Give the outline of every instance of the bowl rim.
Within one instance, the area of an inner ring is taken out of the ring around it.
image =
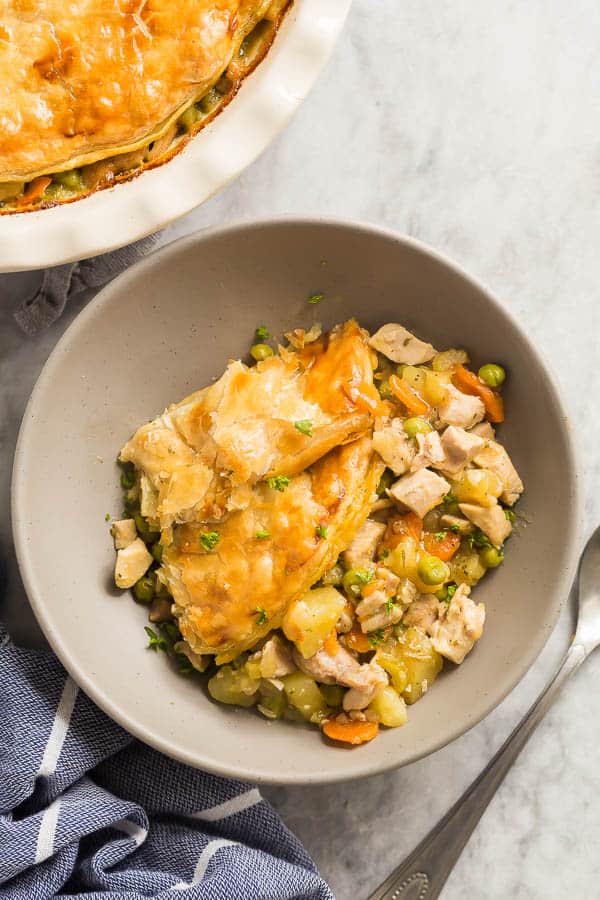
[[[77,201],[42,210],[0,216],[0,272],[25,271],[63,264],[98,255],[132,243],[161,229],[205,202],[235,178],[258,157],[284,128],[314,85],[330,56],[347,17],[352,0],[296,0],[287,11],[273,45],[258,67],[245,79],[234,101],[170,160],[131,179]]]
[[[229,224],[200,230],[170,242],[144,257],[114,279],[98,293],[76,317],[58,341],[42,368],[25,409],[16,444],[11,481],[11,520],[16,557],[25,590],[36,619],[53,651],[76,683],[105,713],[135,737],[168,756],[188,765],[226,777],[263,784],[310,785],[335,783],[384,773],[413,763],[448,745],[469,731],[499,706],[525,676],[543,650],[566,604],[576,576],[578,559],[582,546],[584,504],[581,451],[573,437],[574,431],[562,390],[544,355],[532,342],[513,314],[477,279],[470,275],[458,264],[420,240],[388,228],[362,221],[333,217],[301,217],[290,215],[249,221],[239,220]],[[150,266],[200,242],[266,227],[311,227],[318,226],[382,237],[409,248],[440,264],[484,296],[520,335],[544,376],[549,391],[566,429],[565,441],[573,485],[573,503],[569,512],[568,546],[564,566],[556,580],[551,615],[534,636],[521,660],[499,695],[484,703],[477,714],[467,714],[460,725],[446,727],[439,739],[434,739],[428,748],[408,753],[400,763],[387,757],[369,762],[366,755],[359,771],[335,773],[332,769],[315,772],[308,778],[291,770],[284,778],[253,769],[251,765],[234,770],[217,759],[204,757],[201,751],[192,754],[178,749],[172,740],[152,732],[136,721],[132,723],[116,701],[96,687],[90,674],[74,662],[60,635],[55,632],[42,598],[36,588],[20,500],[26,476],[24,463],[29,441],[29,426],[38,396],[52,379],[53,368],[62,360],[64,350],[96,313],[98,306],[109,301],[113,292],[120,292],[130,279],[135,280]]]

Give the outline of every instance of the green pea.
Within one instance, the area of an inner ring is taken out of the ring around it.
[[[124,490],[128,490],[132,488],[135,484],[136,479],[134,467],[128,465],[124,470],[121,475],[120,481],[121,485]]]
[[[420,559],[417,568],[417,572],[418,576],[423,583],[427,585],[440,585],[449,579],[450,572],[449,567],[441,560],[437,557],[432,555],[423,555]]]
[[[395,479],[394,474],[390,468],[386,468],[381,477],[376,490],[377,495],[382,498],[387,497],[387,489],[391,486]]]
[[[162,544],[159,542],[155,542],[151,547],[151,554],[156,562],[160,563],[162,562],[163,548]]]
[[[415,437],[419,433],[424,434],[433,430],[429,422],[420,417],[411,417],[404,420],[403,425],[406,434],[410,437]]]
[[[154,577],[148,574],[143,576],[134,585],[133,589],[136,600],[143,603],[150,603],[154,596]]]
[[[264,360],[273,355],[273,349],[268,345],[263,343],[259,343],[253,345],[250,350],[250,354],[254,360],[259,361]]]
[[[343,688],[338,685],[328,685],[320,684],[319,688],[324,697],[327,704],[330,707],[336,708],[341,706],[343,698],[345,692]]]
[[[146,519],[139,513],[134,516],[137,531],[146,543],[153,543],[159,536],[159,532],[152,531]]]
[[[484,548],[480,553],[479,556],[481,563],[487,568],[496,568],[504,561],[504,553],[502,550],[492,546]]]
[[[344,575],[342,579],[342,587],[347,594],[354,597],[359,597],[363,586],[373,580],[374,576],[368,569],[357,568],[348,570]]]
[[[53,176],[53,181],[70,191],[77,192],[83,190],[84,186],[82,177],[80,171],[77,169],[73,169],[62,172],[54,173]]]
[[[478,372],[479,378],[487,385],[492,388],[496,388],[502,385],[505,380],[506,374],[504,368],[497,364],[486,364],[481,367]]]
[[[179,118],[179,124],[188,132],[196,123],[200,117],[200,112],[195,105],[192,105],[186,109]]]

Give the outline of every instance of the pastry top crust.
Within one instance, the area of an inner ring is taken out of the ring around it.
[[[205,93],[218,79],[238,49],[242,39],[269,7],[270,0],[0,0],[0,181],[18,181],[88,163],[142,146],[162,133],[186,106]]]

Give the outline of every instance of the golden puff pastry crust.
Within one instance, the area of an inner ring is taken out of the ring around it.
[[[374,381],[367,335],[353,319],[299,350],[282,349],[280,356],[272,356],[250,368],[239,361],[232,362],[219,380],[167,409],[160,417],[141,427],[121,451],[120,460],[133,463],[141,473],[142,481],[155,496],[155,503],[142,504],[142,514],[152,516],[163,532],[172,526],[191,521],[219,520],[230,511],[247,505],[250,489],[257,481],[280,475],[291,477],[303,471],[335,447],[354,440],[371,428],[380,403]]]
[[[234,89],[249,68],[239,51],[245,38],[260,22],[278,19],[288,0],[63,0],[4,0],[0,17],[0,187],[83,166],[138,150],[171,132],[181,113],[215,86],[226,70]]]
[[[228,662],[278,626],[289,604],[308,590],[335,561],[367,517],[373,494],[385,465],[373,451],[371,437],[367,435],[355,441],[334,449],[309,469],[293,478],[285,490],[281,492],[262,482],[253,486],[247,508],[229,514],[218,529],[219,539],[212,552],[203,548],[201,537],[208,527],[195,523],[175,528],[175,542],[164,550],[159,576],[172,594],[181,633],[195,653],[216,655],[216,663]]]

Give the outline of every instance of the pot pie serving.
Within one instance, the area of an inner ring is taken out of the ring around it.
[[[506,374],[500,365],[488,364],[473,372],[464,349],[439,350],[392,322],[371,336],[352,320],[323,335],[318,325],[289,332],[275,353],[263,326],[251,351],[255,366],[233,360],[218,381],[175,404],[135,433],[120,452],[126,513],[110,527],[117,552],[115,581],[149,608],[149,647],[166,652],[184,673],[206,672],[209,692],[216,701],[257,709],[265,718],[315,723],[330,740],[356,745],[375,738],[380,727],[398,727],[407,721],[406,707],[426,694],[446,661],[459,666],[482,634],[486,610],[470,593],[485,573],[501,564],[523,485],[494,428],[505,418],[500,390]]]
[[[56,0],[7,0],[0,23],[0,213],[24,211],[71,201],[142,172],[169,159],[229,102],[245,77],[267,53],[290,0],[75,0],[67,4]]]

